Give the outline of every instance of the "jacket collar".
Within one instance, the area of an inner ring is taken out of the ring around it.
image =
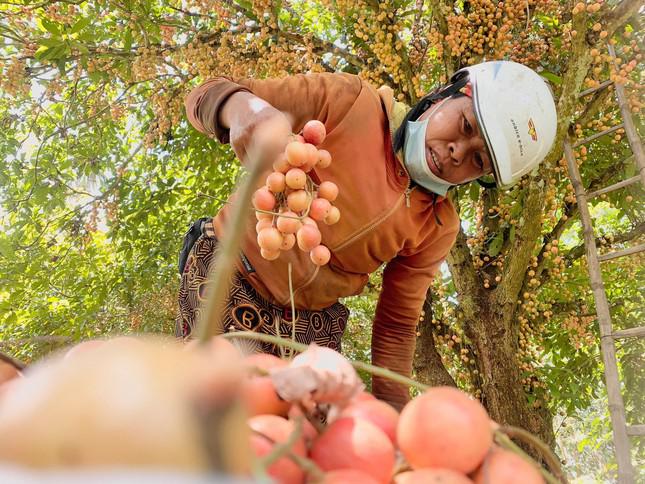
[[[394,97],[394,92],[389,86],[382,86],[377,91],[382,101],[385,108],[389,123],[391,136],[393,136],[402,123],[407,113],[411,108],[405,103],[397,101]]]

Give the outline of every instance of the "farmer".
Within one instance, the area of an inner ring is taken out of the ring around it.
[[[281,79],[256,80],[219,77],[207,81],[190,92],[185,101],[187,117],[197,130],[232,146],[242,163],[248,162],[248,151],[254,147],[266,155],[267,175],[275,157],[308,120],[321,120],[328,135],[319,147],[330,151],[333,161],[327,169],[314,168],[310,175],[315,182],[329,180],[339,185],[339,197],[334,203],[341,211],[341,220],[331,227],[320,224],[322,243],[332,250],[330,264],[319,267],[312,263],[308,254],[296,248],[271,261],[262,258],[256,239],[254,210],[249,210],[249,220],[223,320],[226,329],[249,330],[290,337],[294,319],[296,340],[339,349],[349,312],[338,298],[360,294],[370,275],[385,263],[381,293],[372,327],[372,363],[405,375],[411,374],[417,325],[428,288],[455,241],[459,228],[459,216],[446,194],[451,187],[492,175],[497,186],[509,186],[536,167],[550,150],[556,131],[556,110],[550,90],[539,74],[520,64],[497,60],[458,70],[448,84],[421,99],[412,109],[395,100],[389,87],[377,89],[355,75],[335,73],[298,75]],[[219,238],[224,237],[231,208],[227,203],[214,218],[198,219],[187,232],[180,258],[181,281],[176,336],[188,339],[194,330],[210,264]],[[372,388],[373,394],[400,409],[409,399],[408,388],[375,376]],[[259,129],[270,126],[275,134],[272,146],[253,146]],[[291,314],[288,263],[292,264],[293,295],[297,314]],[[277,352],[272,345],[260,344],[262,352]]]

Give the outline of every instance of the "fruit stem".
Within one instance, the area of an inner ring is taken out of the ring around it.
[[[538,451],[545,461],[554,476],[561,482],[566,484],[567,480],[557,457],[545,443],[540,440],[540,439],[524,429],[508,425],[504,425],[499,428],[498,431],[504,433],[510,438],[516,438],[532,446]]]
[[[539,468],[539,470],[545,479],[550,484],[559,484],[562,482],[566,482],[566,480],[562,481],[559,480],[546,470],[527,454],[518,446],[517,446],[503,430],[500,429],[495,432],[495,441],[502,447],[513,452]]]
[[[205,309],[201,314],[198,324],[198,338],[200,342],[204,343],[213,336],[225,333],[221,317],[229,291],[230,283],[235,270],[235,261],[238,256],[243,231],[248,219],[248,208],[251,204],[252,195],[263,171],[263,160],[258,152],[258,156],[249,155],[248,174],[238,190],[239,196],[232,208],[232,213],[230,221],[227,225],[227,234],[222,239],[208,276],[209,286]]]
[[[297,404],[303,414],[316,430],[320,434],[325,430],[325,426],[317,417],[316,413],[321,411],[315,406],[313,412],[309,410],[300,402]]]
[[[322,479],[324,474],[320,468],[311,460],[292,452],[293,446],[302,434],[303,426],[303,417],[298,417],[294,419],[295,427],[293,431],[285,442],[279,443],[259,431],[253,430],[253,433],[258,435],[275,445],[269,454],[259,460],[259,466],[263,469],[265,473],[269,466],[276,462],[281,457],[285,456],[291,460],[304,470],[307,475],[315,481]]]
[[[295,315],[296,317],[294,294],[293,290],[292,271],[292,265],[290,261],[288,264],[288,278],[290,298],[291,308],[291,321],[292,329],[291,340],[295,342],[296,340],[296,322]],[[292,359],[294,355],[293,349],[290,349],[289,355]]]
[[[385,368],[378,367],[364,362],[349,360],[355,369],[361,370],[377,376],[389,379],[396,382],[416,388],[422,391],[428,390],[429,386],[418,382],[412,379],[399,374]],[[307,345],[299,343],[275,336],[261,333],[257,333],[249,331],[243,331],[239,332],[234,332],[223,334],[222,337],[229,339],[240,338],[249,339],[253,339],[278,345],[283,345],[294,349],[297,351],[302,352],[307,349]]]

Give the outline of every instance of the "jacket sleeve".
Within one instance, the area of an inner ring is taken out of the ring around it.
[[[451,206],[453,213],[449,224],[442,214],[444,228],[431,240],[427,241],[413,253],[408,255],[400,254],[388,263],[383,274],[383,284],[376,310],[372,335],[372,362],[377,366],[384,367],[402,375],[410,376],[412,372],[412,365],[415,348],[418,319],[429,287],[433,279],[454,243],[459,227],[459,219]],[[400,410],[410,398],[408,387],[383,378],[373,377],[372,391],[376,397],[391,404]]]
[[[218,124],[219,111],[229,97],[236,92],[243,91],[249,92],[261,98],[290,117],[294,132],[299,132],[307,121],[314,119],[322,121],[325,125],[328,133],[338,125],[354,103],[362,88],[362,83],[359,77],[342,73],[317,73],[315,74],[300,74],[279,79],[258,80],[254,79],[235,79],[228,77],[217,77],[206,81],[191,91],[185,98],[185,107],[188,120],[198,131],[217,138],[222,143],[229,143],[229,132]]]

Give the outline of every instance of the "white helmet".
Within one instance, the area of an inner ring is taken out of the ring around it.
[[[521,64],[509,61],[493,61],[479,64],[462,69],[453,76],[453,81],[463,78],[466,71],[471,85],[473,105],[479,127],[491,157],[497,182],[503,186],[511,185],[534,168],[543,160],[550,150],[555,138],[557,125],[557,116],[555,104],[550,88],[544,79],[531,69]]]

